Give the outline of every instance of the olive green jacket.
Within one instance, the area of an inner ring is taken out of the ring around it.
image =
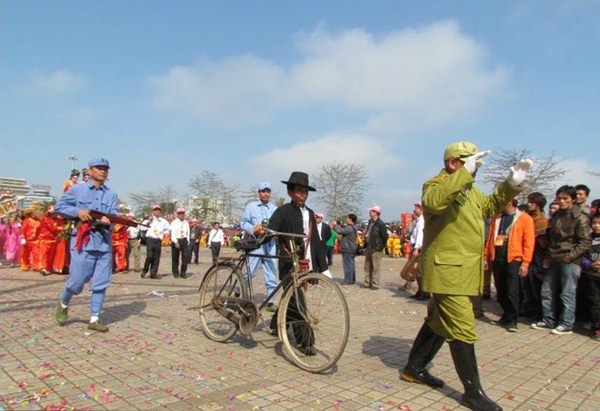
[[[492,195],[486,196],[473,185],[474,177],[463,167],[449,175],[444,169],[435,177],[426,182],[423,187],[422,202],[425,222],[423,247],[421,258],[424,291],[436,294],[462,295],[473,296],[481,294],[483,285],[484,218],[491,217],[509,203],[520,190],[512,188],[506,181],[499,185]]]

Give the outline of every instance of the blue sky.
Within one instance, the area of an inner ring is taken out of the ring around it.
[[[563,183],[585,183],[592,188],[591,198],[600,198],[600,180],[585,171],[600,171],[597,160],[600,149],[600,1],[332,1],[200,1],[194,0],[60,1],[27,1],[5,0],[1,3],[0,140],[0,175],[26,178],[30,184],[52,185],[52,194],[57,195],[72,166],[68,155],[79,156],[78,168],[84,168],[91,157],[104,156],[111,161],[110,185],[126,202],[129,195],[172,185],[182,199],[187,193],[191,177],[209,169],[228,183],[247,190],[263,179],[274,183],[275,195],[284,196],[283,183],[294,169],[314,173],[320,165],[338,161],[365,164],[371,187],[365,195],[365,208],[375,201],[383,207],[382,219],[395,220],[419,198],[422,183],[440,170],[443,149],[454,141],[471,140],[481,149],[524,148],[543,158],[555,150],[569,172]]]

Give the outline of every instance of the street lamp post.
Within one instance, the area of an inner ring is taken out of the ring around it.
[[[75,169],[75,162],[78,161],[78,157],[74,155],[70,155],[72,156],[67,156],[67,159],[71,161],[72,163],[72,169]]]

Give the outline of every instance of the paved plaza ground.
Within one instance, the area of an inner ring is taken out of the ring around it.
[[[426,303],[408,298],[410,293],[398,291],[401,281],[398,273],[405,259],[384,258],[381,290],[361,289],[363,274],[360,268],[357,285],[343,287],[350,310],[351,324],[349,343],[337,366],[325,374],[312,374],[301,370],[287,360],[278,339],[267,334],[261,321],[251,336],[238,335],[226,343],[211,342],[202,332],[197,311],[199,281],[209,265],[208,249],[202,249],[201,265],[190,265],[191,279],[175,279],[170,274],[170,251],[164,247],[159,280],[141,279],[138,273],[114,274],[100,319],[111,328],[107,334],[90,332],[86,327],[89,317],[89,293],[85,291],[71,302],[67,326],[59,327],[53,317],[66,275],[44,276],[14,268],[0,267],[0,410],[143,410],[156,409],[179,410],[458,410],[467,409],[459,405],[462,386],[456,374],[447,345],[437,355],[431,373],[446,380],[445,388],[435,389],[400,381],[399,370],[406,361],[413,340],[425,317]],[[486,317],[477,322],[480,339],[476,346],[482,382],[487,394],[507,410],[600,410],[600,344],[590,339],[581,326],[573,335],[558,336],[529,328],[529,324],[521,322],[518,333],[510,333],[488,321],[497,318],[498,306],[494,301],[485,301]],[[336,256],[332,272],[339,283],[343,277],[340,256]],[[254,282],[259,297],[264,296],[264,280],[261,273]],[[357,257],[358,266],[362,265],[363,257]]]

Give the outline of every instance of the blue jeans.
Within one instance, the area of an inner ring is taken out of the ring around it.
[[[581,269],[578,264],[558,262],[560,263],[551,263],[546,272],[542,286],[541,292],[543,320],[549,326],[553,328],[558,325],[562,325],[571,331],[575,321],[576,293],[577,283],[580,276]],[[562,310],[557,322],[556,317],[559,298],[562,305]],[[557,294],[560,289],[560,295]]]
[[[355,253],[348,253],[342,252],[342,258],[344,274],[344,281],[347,283],[354,284],[356,279],[355,268]]]
[[[267,296],[271,294],[276,288],[278,284],[276,272],[276,264],[275,259],[263,257],[250,257],[249,262],[249,269],[253,278],[257,275],[259,267],[262,264],[265,281]],[[269,241],[268,243],[262,244],[260,248],[254,251],[253,254],[264,255],[271,255],[276,256],[276,241]]]

